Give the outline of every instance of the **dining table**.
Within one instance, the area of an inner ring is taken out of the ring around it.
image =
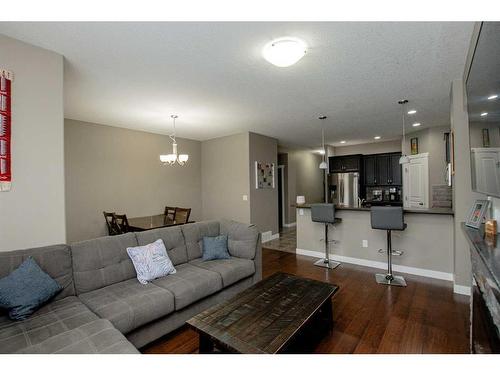
[[[189,223],[194,223],[194,221],[182,222],[177,222],[171,217],[167,215],[163,214],[154,215],[139,217],[129,218],[128,220],[131,231],[144,231],[149,230],[166,227],[181,225]]]

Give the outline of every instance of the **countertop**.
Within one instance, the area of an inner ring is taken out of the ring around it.
[[[427,214],[448,215],[454,215],[453,210],[448,208],[431,208],[429,209],[404,209],[404,213],[419,214]],[[336,210],[361,211],[370,211],[370,207],[363,207],[341,206],[335,206]],[[296,208],[305,208],[307,209],[311,207],[311,203],[307,204],[296,205]]]
[[[462,228],[470,245],[475,249],[481,258],[497,285],[497,288],[500,288],[500,236],[497,235],[497,239],[496,243],[492,244],[487,243],[484,239],[484,228],[478,229],[471,228],[462,223]]]

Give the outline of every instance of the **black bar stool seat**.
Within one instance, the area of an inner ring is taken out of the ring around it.
[[[407,285],[405,279],[401,276],[393,275],[392,270],[392,237],[391,235],[393,230],[402,231],[406,229],[407,225],[404,221],[404,214],[403,207],[379,206],[371,207],[371,226],[373,229],[386,230],[387,234],[387,260],[388,258],[387,274],[376,274],[376,281],[381,284],[400,286],[404,287]]]
[[[318,204],[311,204],[311,221],[316,222],[323,223],[325,227],[325,257],[315,262],[314,265],[330,269],[333,269],[339,266],[341,264],[339,262],[333,261],[329,258],[329,251],[328,228],[329,224],[333,224],[341,222],[341,219],[335,217],[335,208],[334,204],[324,203]]]

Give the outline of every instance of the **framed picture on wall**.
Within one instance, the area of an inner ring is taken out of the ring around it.
[[[262,162],[255,161],[255,173],[256,189],[273,189],[275,186],[275,180],[274,163],[270,163]]]
[[[476,200],[470,210],[468,215],[466,219],[466,225],[473,228],[478,229],[481,225],[486,214],[488,208],[489,202],[488,200]]]
[[[411,138],[410,142],[411,148],[411,155],[415,155],[418,154],[418,139],[416,136],[415,138]]]

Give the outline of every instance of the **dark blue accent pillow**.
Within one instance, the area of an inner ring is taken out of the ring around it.
[[[228,239],[227,235],[221,235],[214,237],[203,237],[203,241],[202,258],[205,261],[219,259],[229,259],[230,255],[228,249]]]
[[[38,266],[35,260],[30,256],[16,269],[7,276],[0,280],[0,308],[7,310],[10,318],[14,320],[23,320],[28,318],[35,310],[52,297],[62,290],[61,286]]]

